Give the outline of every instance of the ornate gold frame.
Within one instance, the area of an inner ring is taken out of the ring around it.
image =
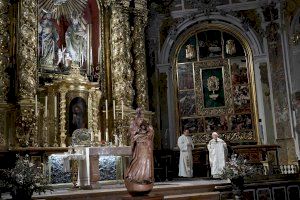
[[[233,113],[234,109],[233,108],[233,102],[231,94],[230,96],[231,91],[230,72],[228,63],[225,59],[222,59],[218,60],[211,60],[198,62],[194,64],[195,86],[196,99],[197,111],[196,109],[197,114],[201,116],[206,115],[216,115],[228,113],[229,114]],[[203,84],[202,76],[201,74],[203,69],[211,69],[213,68],[222,68],[223,74],[223,82],[224,96],[225,106],[214,108],[205,108],[204,105]]]
[[[255,135],[247,133],[243,133],[245,140],[249,140],[253,141],[254,140],[259,143],[260,141],[259,131],[258,124],[258,108],[256,94],[255,79],[254,75],[253,54],[249,42],[243,34],[239,31],[234,29],[235,27],[223,24],[217,23],[208,23],[202,22],[204,23],[198,23],[193,26],[179,36],[175,42],[169,56],[171,61],[171,65],[176,67],[173,67],[173,76],[174,94],[178,93],[177,76],[177,68],[178,64],[177,61],[177,57],[181,47],[186,41],[190,37],[194,34],[201,31],[213,30],[217,30],[227,32],[234,36],[241,44],[244,49],[250,76],[249,81],[249,86],[250,94],[252,101],[251,108],[253,115],[253,123]],[[181,134],[180,129],[180,125],[179,108],[177,103],[174,103],[177,105],[175,109],[176,117],[176,134],[178,138]],[[233,132],[231,138],[236,138],[239,140],[243,139],[239,137]],[[178,98],[175,94],[174,101],[178,103]],[[205,134],[203,137],[207,137]]]

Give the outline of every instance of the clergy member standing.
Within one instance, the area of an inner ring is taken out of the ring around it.
[[[193,144],[192,139],[189,135],[189,130],[184,130],[183,134],[178,138],[178,146],[180,150],[179,170],[179,172],[178,176],[183,177],[193,177],[193,163],[192,150],[194,149],[194,145]]]
[[[207,146],[209,153],[209,159],[211,170],[211,174],[213,178],[220,178],[220,174],[221,174],[224,167],[225,167],[225,163],[227,151],[227,146],[225,142],[221,139],[217,136],[219,136],[218,133],[214,132],[212,134],[212,138]]]

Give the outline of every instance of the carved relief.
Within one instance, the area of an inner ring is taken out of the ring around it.
[[[7,97],[8,90],[9,84],[9,79],[7,74],[6,71],[5,71],[9,63],[9,41],[10,39],[8,30],[9,28],[8,7],[8,1],[6,0],[1,0],[0,3],[0,102],[6,101]]]
[[[146,25],[147,19],[147,12],[145,9],[138,11],[135,17],[135,23],[133,35],[133,40],[134,64],[135,76],[136,96],[137,106],[146,110],[148,109],[148,105],[147,84],[147,76],[146,63],[145,44],[145,40],[144,29]]]
[[[20,18],[19,19],[19,27],[20,25],[19,34],[19,42],[18,46],[19,62],[20,63],[19,67],[20,95],[22,101],[30,99],[32,100],[36,92],[36,78],[37,56],[37,23],[37,6],[36,1],[30,0],[21,0],[21,8],[19,14]]]
[[[130,51],[131,47],[131,42],[130,35],[131,33],[129,23],[129,12],[127,7],[123,7],[117,4],[112,7],[111,34],[112,52],[111,51],[112,57],[112,72],[113,92],[113,98],[120,102],[121,99],[124,99],[124,105],[131,106],[133,102],[134,90],[132,86],[133,80],[133,72],[131,68],[132,60],[132,56]]]

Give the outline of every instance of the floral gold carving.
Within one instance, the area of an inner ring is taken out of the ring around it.
[[[8,28],[9,30],[9,23],[8,12],[9,8],[7,0],[0,0],[0,102],[4,102],[6,100],[9,86],[9,79],[7,74],[6,71],[5,71],[9,63],[9,39],[10,41],[9,33]]]
[[[66,142],[65,144],[66,136],[66,131],[65,127],[66,121],[66,91],[67,93],[66,88],[61,88],[60,93],[60,134],[60,146],[62,147],[66,147]]]
[[[36,80],[37,58],[37,5],[35,0],[22,0],[21,4],[19,23],[19,42],[18,40],[19,67],[20,97],[22,101],[34,100],[33,99],[36,92]]]
[[[16,121],[16,135],[17,145],[21,147],[24,147],[33,146],[34,141],[34,137],[36,120],[37,120],[34,114],[35,112],[33,106],[29,105],[23,105],[21,108],[21,112],[19,116]]]
[[[117,102],[121,102],[121,99],[123,99],[125,105],[130,106],[132,105],[133,101],[134,94],[134,90],[132,86],[133,80],[133,71],[131,67],[132,61],[132,57],[130,49],[131,49],[131,42],[130,35],[131,33],[129,23],[129,14],[128,7],[125,7],[118,4],[114,4],[112,8],[111,33],[111,39],[112,47],[111,45],[112,63],[112,71],[113,93],[113,97]]]
[[[134,22],[135,24],[133,34],[133,44],[134,60],[135,80],[136,92],[136,96],[137,106],[146,110],[148,109],[148,105],[147,84],[147,76],[146,63],[145,44],[145,40],[144,29],[146,25],[147,19],[147,11],[145,8],[142,10],[137,10]]]

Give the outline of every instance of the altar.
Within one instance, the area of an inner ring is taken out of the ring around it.
[[[100,173],[101,169],[108,168],[113,168],[116,170],[108,170],[111,176],[115,176],[111,179],[122,180],[123,178],[125,168],[126,169],[128,158],[131,154],[131,146],[116,147],[112,146],[96,147],[86,147],[79,146],[75,147],[70,147],[68,152],[61,154],[54,154],[49,157],[60,157],[63,159],[64,171],[72,171],[72,178],[74,186],[78,186],[84,188],[88,187],[91,188],[98,188],[98,182],[101,178]],[[73,173],[76,173],[78,178],[77,180],[73,180],[75,178]],[[73,169],[70,169],[70,162],[72,165]],[[54,161],[51,158],[49,162]],[[78,170],[78,173],[73,170]],[[102,159],[106,157],[110,158]],[[113,162],[110,161],[113,160]]]

